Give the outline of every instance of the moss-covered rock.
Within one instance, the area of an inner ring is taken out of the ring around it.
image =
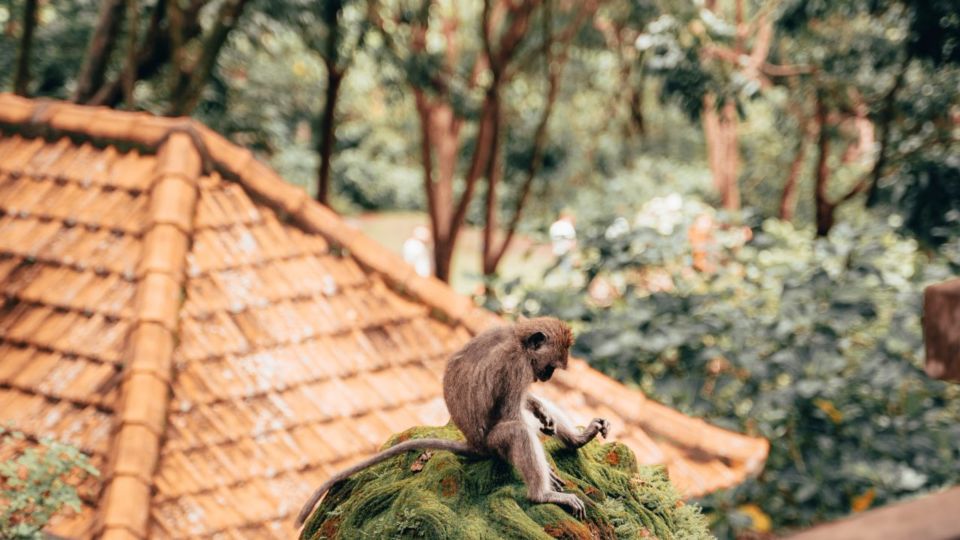
[[[555,504],[530,504],[522,480],[509,464],[494,458],[469,458],[442,451],[411,451],[370,468],[335,486],[308,520],[301,534],[302,540],[379,538],[414,538],[480,540],[502,538],[543,539],[629,539],[640,538],[681,539],[710,537],[699,508],[682,503],[661,467],[638,467],[634,454],[623,444],[593,442],[577,451],[567,450],[553,438],[544,441],[548,456],[567,485],[565,490],[579,495],[587,504],[587,517],[582,523]],[[462,441],[462,435],[452,426],[435,428],[417,427],[390,438],[385,448],[409,439],[438,437]]]

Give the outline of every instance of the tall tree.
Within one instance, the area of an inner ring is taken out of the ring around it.
[[[320,133],[318,151],[320,161],[317,180],[317,201],[328,205],[332,154],[335,140],[335,132],[334,125],[336,106],[347,67],[341,64],[339,51],[341,32],[338,20],[343,9],[343,0],[333,0],[324,3],[323,12],[323,20],[327,28],[327,38],[321,55],[327,70],[327,84],[323,111],[320,122]]]
[[[332,0],[320,3],[308,0],[289,3],[290,12],[284,12],[283,20],[297,28],[305,44],[320,57],[326,70],[327,79],[322,109],[316,123],[319,128],[315,139],[319,162],[317,173],[317,201],[329,205],[333,153],[336,145],[336,113],[343,83],[358,52],[363,48],[372,21],[378,17],[376,0]],[[349,21],[344,20],[347,10],[352,10],[354,17]]]
[[[487,277],[496,274],[498,267],[511,243],[519,225],[534,182],[542,165],[543,155],[547,141],[548,127],[558,97],[563,70],[568,58],[570,45],[577,33],[596,11],[599,3],[595,0],[582,2],[571,9],[571,20],[558,33],[553,30],[553,2],[546,0],[541,15],[544,27],[542,31],[542,47],[534,49],[543,60],[546,82],[544,105],[538,120],[531,145],[531,153],[513,207],[513,215],[504,228],[500,227],[498,218],[499,202],[497,198],[497,189],[503,175],[502,146],[496,138],[488,158],[486,173],[487,188],[485,202],[485,219],[482,250],[482,271]],[[493,49],[489,33],[483,33],[484,47],[490,56]],[[503,111],[498,108],[497,127],[505,122]],[[502,240],[498,242],[496,237],[502,228]]]
[[[415,10],[405,10],[377,23],[387,42],[394,63],[402,68],[413,94],[420,125],[421,157],[424,173],[424,184],[434,243],[434,270],[439,279],[448,281],[456,243],[478,183],[484,177],[494,177],[488,187],[488,199],[495,201],[500,174],[495,149],[501,144],[502,114],[501,92],[515,74],[514,61],[529,30],[534,11],[541,5],[541,0],[530,0],[515,2],[486,0],[479,17],[469,18],[455,6],[442,6],[433,0],[426,0]],[[473,139],[464,138],[463,129],[475,117],[475,127]],[[467,156],[465,168],[459,169],[459,159],[461,153]],[[480,45],[471,41],[471,36],[482,36]],[[458,178],[462,180],[459,196],[455,189]],[[475,22],[479,25],[464,27],[464,22]],[[463,66],[470,66],[466,72],[459,70]]]

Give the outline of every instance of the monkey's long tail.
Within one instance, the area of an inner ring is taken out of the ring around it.
[[[481,455],[467,443],[433,438],[407,440],[387,449],[365,460],[334,475],[318,487],[301,509],[296,520],[297,527],[301,527],[323,495],[335,484],[347,478],[360,471],[385,460],[413,449],[432,449],[449,451],[464,455]]]

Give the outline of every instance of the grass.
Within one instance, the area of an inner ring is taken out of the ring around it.
[[[427,214],[418,212],[378,212],[349,217],[348,221],[356,225],[366,234],[392,251],[401,254],[404,241],[411,236],[415,227],[419,225],[429,225]],[[549,244],[536,242],[528,237],[517,235],[512,243],[500,265],[501,276],[507,280],[519,277],[525,282],[536,281],[553,262],[553,257]],[[464,225],[453,259],[451,284],[456,291],[462,294],[474,294],[482,284],[480,262],[482,243],[482,229]]]

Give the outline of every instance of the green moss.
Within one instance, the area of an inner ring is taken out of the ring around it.
[[[566,491],[578,494],[587,504],[587,518],[581,522],[554,504],[532,504],[526,499],[524,483],[509,464],[493,458],[475,459],[435,450],[427,460],[421,458],[422,451],[411,451],[370,468],[335,486],[308,520],[301,534],[301,540],[409,538],[478,540],[494,538],[551,539],[627,539],[640,538],[681,539],[710,537],[698,508],[683,504],[661,467],[639,467],[633,454],[624,444],[593,442],[575,452],[566,449],[554,439],[544,440],[548,455],[567,484]],[[436,437],[462,441],[460,432],[450,425],[443,427],[416,427],[390,438],[385,448],[409,439]]]

